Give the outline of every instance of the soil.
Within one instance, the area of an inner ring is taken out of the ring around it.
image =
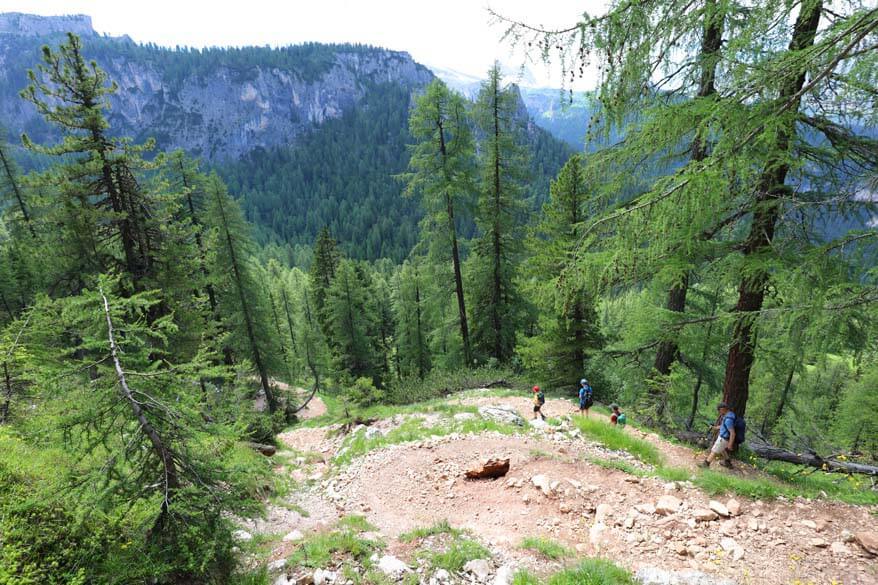
[[[272,507],[267,519],[250,526],[257,531],[284,534],[292,530],[321,530],[346,514],[363,514],[382,533],[392,552],[404,558],[412,548],[395,540],[401,533],[447,519],[452,526],[467,529],[506,561],[544,571],[558,568],[519,546],[525,536],[545,537],[566,545],[582,556],[603,556],[633,571],[647,566],[676,571],[689,568],[744,584],[784,585],[794,583],[862,585],[878,583],[878,562],[855,543],[847,542],[850,533],[878,530],[878,507],[856,506],[819,500],[786,500],[762,501],[737,498],[741,510],[737,516],[696,523],[694,510],[707,509],[712,498],[726,505],[730,496],[711,497],[686,482],[666,482],[658,478],[640,478],[588,462],[588,456],[633,461],[629,454],[610,451],[584,438],[571,437],[554,429],[508,436],[497,433],[446,436],[374,450],[338,470],[327,463],[342,445],[342,437],[334,436],[333,428],[297,428],[278,437],[289,449],[312,455],[292,473],[302,486],[289,500],[308,511],[308,518],[283,507]],[[630,427],[626,430],[657,445],[670,465],[692,469],[701,454]],[[465,480],[464,470],[489,457],[510,458],[510,474],[495,480]],[[480,396],[450,401],[466,405],[513,406],[525,419],[533,416],[529,398]],[[574,413],[575,405],[565,400],[548,400],[542,411],[550,418]],[[680,499],[680,511],[664,516],[650,510],[665,495]],[[556,487],[547,494],[534,485],[533,476],[545,476]],[[295,544],[278,542],[271,559],[284,558]],[[404,416],[379,422],[383,432],[404,420]],[[755,474],[759,471],[739,464],[738,474]],[[607,418],[593,411],[590,417]],[[315,413],[324,405],[316,402]]]

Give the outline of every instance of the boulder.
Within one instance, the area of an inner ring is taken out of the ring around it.
[[[552,494],[551,481],[547,476],[540,474],[532,477],[531,480],[534,486],[542,491],[544,495],[549,496]]]
[[[383,436],[383,434],[380,429],[371,426],[366,428],[365,434],[365,438],[369,440],[374,439],[378,437]]]
[[[286,559],[282,558],[271,562],[267,564],[267,569],[269,573],[277,573],[281,571],[285,568],[286,564]]]
[[[800,523],[801,525],[816,531],[817,526],[815,522],[810,520],[801,520]]]
[[[312,581],[313,585],[326,585],[335,581],[337,577],[336,573],[328,570],[316,569],[312,576]]]
[[[747,521],[747,525],[748,529],[754,532],[758,531],[759,529],[759,525],[758,521],[754,518],[749,518]]]
[[[654,505],[650,503],[642,503],[634,506],[634,509],[643,514],[651,515],[656,513],[656,509]]]
[[[817,537],[818,538],[813,538],[809,540],[809,545],[816,548],[826,548],[830,545],[827,541],[821,538]]]
[[[464,571],[470,573],[480,582],[486,582],[491,574],[491,566],[487,559],[475,559],[467,562],[463,567]]]
[[[464,421],[473,420],[477,418],[476,414],[469,412],[461,412],[457,413],[453,416],[454,420],[462,422]]]
[[[878,532],[870,531],[862,531],[854,534],[855,541],[868,553],[874,556],[878,555]]]
[[[709,501],[709,508],[718,515],[724,517],[728,517],[732,515],[726,506],[720,502],[713,500]]]
[[[609,504],[602,503],[597,506],[595,514],[595,523],[604,523],[613,513],[613,509]]]
[[[303,539],[304,537],[303,533],[297,529],[295,529],[285,535],[282,539],[283,542],[295,542]]]
[[[718,515],[715,511],[711,510],[703,509],[695,509],[693,512],[694,519],[698,522],[709,522],[717,519]]]
[[[655,507],[658,514],[663,515],[670,515],[678,512],[682,505],[682,501],[677,497],[670,495],[662,495],[659,499]]]
[[[512,565],[503,565],[498,570],[491,585],[511,585],[514,579],[515,569]]]
[[[491,458],[483,461],[479,464],[471,468],[465,472],[465,476],[470,479],[477,479],[496,478],[504,476],[509,471],[510,465],[510,458]]]
[[[741,505],[736,499],[731,499],[726,502],[726,507],[732,516],[738,516],[741,512]]]
[[[602,538],[603,533],[606,529],[606,527],[603,523],[597,522],[590,528],[589,533],[589,539],[591,543],[596,549],[600,550],[600,545]]]
[[[540,418],[535,418],[537,419],[532,419],[528,421],[530,425],[534,428],[542,430],[546,430],[550,428],[550,427],[546,421]]]
[[[379,559],[377,565],[379,570],[393,579],[398,579],[409,570],[409,567],[401,560],[391,555],[385,555]]]
[[[276,447],[273,445],[254,442],[248,442],[247,445],[253,449],[266,456],[272,456],[276,454]]]
[[[451,574],[446,570],[441,568],[435,571],[431,579],[431,583],[448,583],[451,579]]]
[[[232,536],[234,540],[244,542],[251,541],[253,538],[252,534],[244,530],[241,529],[233,531]]]
[[[480,414],[484,417],[501,423],[517,425],[523,427],[525,423],[524,419],[520,416],[516,410],[510,407],[488,406],[483,406],[478,409]]]

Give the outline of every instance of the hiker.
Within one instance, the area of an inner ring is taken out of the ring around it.
[[[611,424],[624,428],[627,422],[626,415],[620,411],[620,406],[614,403],[610,405],[612,412],[610,419]]]
[[[716,440],[711,448],[707,458],[697,465],[703,468],[708,468],[713,460],[720,458],[722,466],[732,469],[732,464],[730,460],[731,453],[736,443],[736,415],[725,402],[721,402],[717,407],[720,418],[720,423],[712,428],[719,431]]]
[[[544,421],[546,417],[541,411],[542,406],[545,404],[545,396],[538,385],[533,386],[534,401],[533,412],[534,412],[533,419],[535,420],[538,414]]]
[[[588,383],[587,379],[583,378],[580,382],[579,395],[579,406],[580,414],[584,414],[588,418],[588,412],[593,403],[593,389]]]

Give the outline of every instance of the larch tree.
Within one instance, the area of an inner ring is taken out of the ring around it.
[[[521,120],[519,116],[519,95],[516,87],[503,85],[499,64],[494,64],[481,88],[475,106],[475,119],[482,136],[480,147],[480,163],[481,171],[476,221],[480,234],[473,247],[470,296],[473,301],[473,344],[478,354],[505,364],[512,356],[522,303],[514,282],[516,268],[521,256],[520,233],[524,206],[522,186],[527,166],[526,154],[521,145],[522,135]]]
[[[466,218],[465,212],[475,190],[475,148],[470,119],[463,98],[450,90],[441,80],[434,80],[417,99],[409,120],[409,131],[416,142],[411,148],[408,173],[403,176],[407,182],[406,195],[420,195],[425,212],[425,218],[422,227],[432,258],[446,262],[450,260],[457,311],[457,319],[465,365],[472,365],[472,352],[460,247],[459,223]]]

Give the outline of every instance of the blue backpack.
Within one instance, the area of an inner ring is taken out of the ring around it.
[[[743,416],[736,416],[734,424],[735,435],[734,448],[741,444],[745,441],[746,429],[746,422]]]

